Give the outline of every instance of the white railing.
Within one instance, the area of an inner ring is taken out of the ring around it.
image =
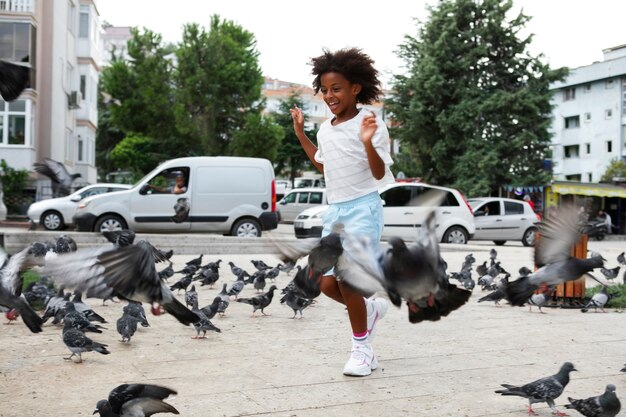
[[[0,0],[0,11],[14,12],[23,13],[34,13],[35,9],[35,0]]]

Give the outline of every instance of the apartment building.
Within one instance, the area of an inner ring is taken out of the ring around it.
[[[30,64],[31,70],[30,85],[17,100],[9,103],[0,100],[0,155],[12,168],[32,170],[33,163],[49,158],[64,163],[70,172],[82,174],[82,183],[96,183],[95,142],[97,123],[97,98],[100,67],[99,14],[94,0],[0,0],[0,59]],[[44,177],[36,177],[39,195],[48,182]]]
[[[626,44],[603,51],[603,61],[573,69],[564,81],[555,83],[550,87],[553,92],[553,120],[552,125],[553,175],[555,180],[561,180],[587,182],[598,182],[612,159],[624,159],[626,155],[625,140],[626,112]]]

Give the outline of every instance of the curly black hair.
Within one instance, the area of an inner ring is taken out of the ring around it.
[[[356,99],[358,103],[367,104],[377,101],[379,96],[382,95],[381,83],[378,77],[379,72],[373,66],[374,61],[360,49],[356,48],[346,48],[334,52],[324,49],[324,53],[320,56],[311,59],[312,70],[312,74],[315,75],[312,85],[316,94],[320,91],[321,85],[321,76],[326,73],[331,72],[336,72],[342,74],[351,84],[359,84],[362,88]]]

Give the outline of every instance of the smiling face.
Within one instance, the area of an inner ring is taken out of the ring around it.
[[[320,90],[323,94],[323,98],[330,110],[335,116],[336,122],[342,122],[350,119],[358,113],[356,106],[358,93],[361,91],[361,85],[350,83],[342,74],[335,72],[329,72],[321,75],[320,80]]]

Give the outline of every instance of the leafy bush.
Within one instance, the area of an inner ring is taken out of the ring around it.
[[[8,166],[7,162],[3,158],[0,161],[0,167],[3,173],[0,178],[1,178],[3,189],[4,194],[7,195],[19,193],[24,189],[28,179],[29,171],[24,169],[18,170]]]
[[[626,308],[626,285],[622,284],[617,285],[608,287],[608,291],[607,291],[610,296],[609,302],[608,302],[606,307],[611,308],[615,308],[622,309]],[[585,296],[590,299],[594,294],[598,293],[601,287],[599,286],[595,286],[597,287],[587,288]]]

